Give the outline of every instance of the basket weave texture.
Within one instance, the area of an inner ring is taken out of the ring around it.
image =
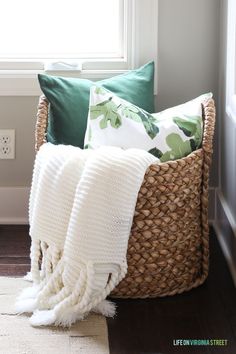
[[[176,294],[189,290],[202,284],[207,279],[209,264],[209,237],[208,214],[208,196],[209,172],[212,156],[212,142],[214,133],[215,117],[215,108],[213,98],[203,102],[204,129],[202,147],[182,159],[151,165],[147,170],[141,187],[138,196],[127,252],[128,271],[125,277],[112,292],[111,297],[136,298],[156,297]],[[46,135],[48,120],[48,111],[49,105],[45,96],[41,96],[39,101],[35,134],[37,151],[46,140]]]

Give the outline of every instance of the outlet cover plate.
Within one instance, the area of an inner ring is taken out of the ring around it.
[[[1,129],[0,132],[0,159],[14,159],[15,157],[15,130],[13,129]]]

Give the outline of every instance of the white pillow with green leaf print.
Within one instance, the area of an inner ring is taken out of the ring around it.
[[[138,148],[146,150],[159,158],[161,162],[178,159],[187,155],[201,146],[203,125],[202,120],[202,108],[201,103],[206,99],[212,97],[211,93],[206,94],[184,104],[171,108],[159,113],[150,114],[142,109],[120,98],[111,92],[103,88],[93,85],[90,91],[90,103],[86,133],[85,137],[84,148],[90,148],[95,149],[101,146],[117,146],[125,149],[132,148]]]

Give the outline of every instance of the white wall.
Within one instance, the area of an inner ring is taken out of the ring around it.
[[[220,0],[159,0],[159,36],[158,40],[159,48],[157,73],[158,77],[158,86],[157,109],[161,110],[170,106],[182,103],[205,92],[212,91],[216,97],[218,86],[218,56],[219,34],[219,16]],[[18,186],[25,187],[30,186],[34,154],[34,129],[38,97],[0,97],[0,128],[16,128],[16,160],[0,161],[0,187],[7,187],[11,189]],[[218,159],[215,154],[211,182],[211,210],[210,219],[214,218],[214,198],[215,192],[214,187],[218,185],[217,163]],[[4,203],[1,199],[1,188],[0,191],[0,213]],[[15,199],[11,203],[18,203]]]
[[[219,240],[229,265],[236,286],[236,184],[235,180],[236,172],[236,122],[230,114],[227,114],[226,109],[225,97],[226,93],[226,54],[227,32],[227,0],[221,0],[221,20],[220,43],[219,81],[219,131],[218,144],[220,153],[219,158],[220,162],[219,167],[219,180],[220,178],[219,189],[217,190],[216,209],[216,215],[215,226]]]

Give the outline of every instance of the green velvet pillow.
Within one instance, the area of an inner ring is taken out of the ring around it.
[[[49,123],[47,133],[47,140],[52,143],[78,146],[83,148],[88,115],[90,87],[95,83],[89,80],[74,78],[67,78],[51,76],[39,74],[38,77],[41,89],[48,100],[50,104],[49,115]],[[115,93],[118,96],[142,108],[150,113],[154,111],[154,62],[150,62],[136,70],[132,70],[124,74],[96,82],[96,85],[100,85]]]

